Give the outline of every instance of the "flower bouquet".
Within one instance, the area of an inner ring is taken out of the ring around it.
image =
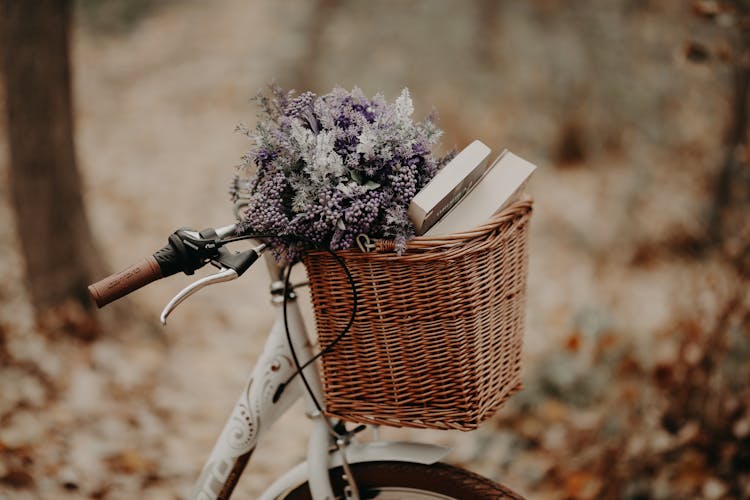
[[[433,148],[442,132],[436,127],[432,113],[422,122],[412,121],[413,105],[407,89],[391,104],[380,94],[368,99],[358,87],[350,91],[339,88],[320,96],[307,92],[297,95],[272,85],[269,91],[256,97],[261,109],[260,121],[254,131],[239,127],[254,143],[245,156],[231,187],[235,202],[241,194],[247,205],[241,229],[244,234],[265,234],[278,256],[294,259],[299,245],[327,247],[334,251],[350,248],[358,234],[394,240],[397,252],[402,253],[407,240],[414,236],[414,227],[407,214],[409,203],[416,194],[450,158],[433,156]]]

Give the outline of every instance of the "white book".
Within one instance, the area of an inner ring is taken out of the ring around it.
[[[434,178],[421,190],[417,194],[410,203],[408,213],[411,220],[414,224],[417,236],[423,234],[447,213],[466,193],[470,191],[486,171],[489,164],[488,160],[490,152],[489,148],[479,140],[475,140],[458,154],[436,174]]]
[[[512,153],[508,150],[504,150],[470,192],[423,235],[428,236],[439,236],[469,230],[485,222],[494,214],[506,207],[520,196],[536,166]]]

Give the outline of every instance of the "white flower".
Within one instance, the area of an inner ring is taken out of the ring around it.
[[[367,159],[371,158],[375,155],[378,138],[376,134],[371,127],[367,126],[362,128],[363,129],[359,137],[359,142],[356,149],[356,153],[364,154]]]
[[[356,182],[350,181],[345,183],[343,182],[339,183],[336,187],[345,197],[351,198],[359,195],[367,191],[367,189]]]
[[[316,136],[312,131],[302,125],[299,120],[296,119],[291,121],[290,141],[293,146],[296,146],[303,160],[309,165],[311,162],[310,160],[314,157],[316,146]]]
[[[410,118],[414,111],[413,104],[409,93],[408,88],[403,88],[401,95],[397,99],[395,103],[395,107],[397,118],[397,120],[403,124],[408,123],[412,120]]]
[[[327,178],[330,177],[337,179],[341,177],[346,173],[346,169],[340,156],[334,151],[335,139],[335,134],[331,131],[326,131],[315,135],[308,130],[310,134],[312,144],[308,147],[302,150],[302,158],[305,163],[305,171],[309,176],[312,182],[319,185],[326,183]]]

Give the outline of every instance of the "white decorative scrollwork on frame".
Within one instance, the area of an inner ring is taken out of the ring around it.
[[[229,431],[226,435],[230,447],[243,453],[249,451],[253,446],[256,440],[259,423],[258,413],[250,410],[247,401],[241,401],[237,403],[229,424]],[[252,386],[252,379],[249,385]],[[249,392],[249,387],[247,393]]]

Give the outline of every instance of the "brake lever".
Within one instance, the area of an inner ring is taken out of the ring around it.
[[[200,279],[192,283],[186,287],[170,300],[161,313],[160,318],[162,325],[166,325],[166,319],[176,307],[201,289],[211,285],[229,281],[236,279],[244,273],[258,258],[266,248],[267,244],[260,244],[259,246],[242,252],[232,252],[225,247],[218,248],[218,258],[210,261],[221,269],[217,273]]]
[[[165,307],[161,313],[160,318],[162,325],[166,325],[166,320],[170,313],[181,303],[201,289],[211,285],[238,279],[239,275],[234,269],[222,267],[218,273],[205,277],[194,282],[189,285],[181,291],[174,297],[170,301]]]

